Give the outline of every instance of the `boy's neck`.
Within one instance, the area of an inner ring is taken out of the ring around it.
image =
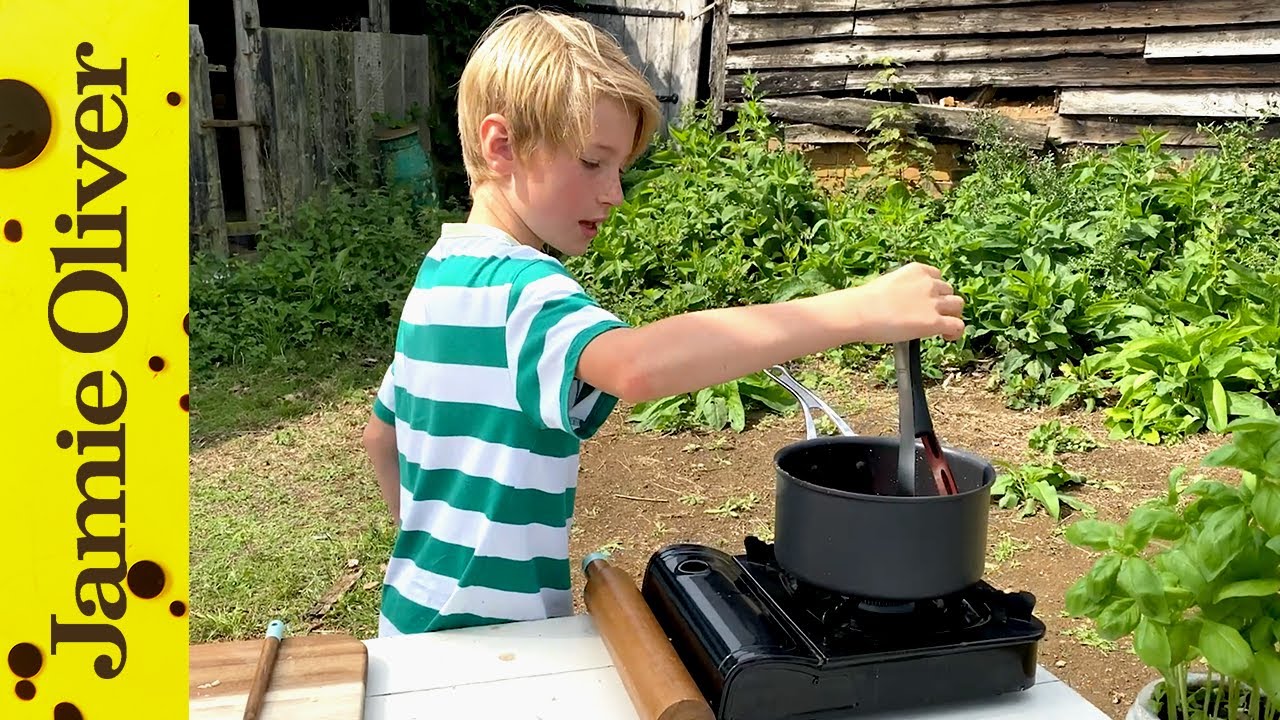
[[[482,224],[494,227],[506,233],[523,245],[541,250],[545,244],[527,226],[504,195],[490,184],[482,184],[474,190],[472,206],[467,218],[468,223]]]

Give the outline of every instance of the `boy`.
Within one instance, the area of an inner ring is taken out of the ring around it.
[[[911,264],[856,288],[783,303],[702,311],[632,328],[596,304],[544,248],[582,255],[613,206],[622,203],[620,172],[645,149],[658,124],[659,108],[654,93],[611,38],[581,20],[557,14],[530,11],[499,19],[480,40],[461,77],[458,95],[459,130],[474,203],[466,223],[446,224],[421,268],[403,311],[393,357],[363,437],[384,498],[399,528],[383,587],[380,637],[572,614],[568,552],[580,442],[592,436],[619,400],[633,403],[696,390],[750,374],[766,367],[853,342],[887,343],[933,335],[955,340],[963,333],[962,302],[934,268]]]

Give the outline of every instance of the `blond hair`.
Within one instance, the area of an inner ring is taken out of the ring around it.
[[[625,160],[628,165],[643,153],[660,124],[660,108],[652,87],[630,62],[612,37],[586,21],[556,12],[521,7],[496,19],[480,38],[463,71],[457,96],[459,132],[465,167],[473,186],[492,178],[480,148],[480,123],[489,113],[499,113],[509,121],[513,148],[519,157],[527,159],[535,149],[553,150],[565,148],[581,153],[592,130],[592,116],[595,103],[605,97],[620,101],[639,121],[633,145]]]

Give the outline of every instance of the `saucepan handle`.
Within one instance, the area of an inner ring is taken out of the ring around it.
[[[814,439],[818,436],[813,417],[813,411],[819,411],[832,420],[843,436],[855,436],[854,432],[848,424],[823,401],[788,373],[784,366],[778,365],[763,370],[766,374],[794,395],[802,406],[806,428],[806,439]]]

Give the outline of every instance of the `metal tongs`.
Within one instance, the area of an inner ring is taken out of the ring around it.
[[[833,421],[842,436],[855,436],[854,432],[848,424],[822,400],[789,374],[785,367],[778,365],[763,370],[766,374],[793,394],[800,403],[804,412],[807,439],[814,439],[818,436],[813,417],[813,411],[820,412]]]

